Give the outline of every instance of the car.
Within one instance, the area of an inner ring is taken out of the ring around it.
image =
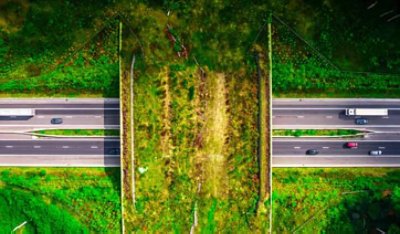
[[[108,154],[113,155],[119,155],[120,153],[120,149],[118,148],[113,148],[109,150],[108,149]]]
[[[348,142],[346,145],[347,148],[354,149],[358,148],[358,143],[356,142]]]
[[[378,156],[378,155],[382,155],[382,151],[380,150],[371,150],[370,152],[369,150],[369,155]]]
[[[360,125],[364,125],[368,124],[368,119],[364,118],[356,118],[355,120],[355,124]]]
[[[306,155],[315,155],[319,154],[319,151],[315,149],[309,149],[306,151]]]
[[[51,120],[51,124],[62,124],[63,123],[63,119],[61,118],[52,118]]]

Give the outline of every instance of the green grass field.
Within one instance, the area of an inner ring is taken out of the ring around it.
[[[106,1],[99,3],[91,3],[81,4],[77,2],[30,2],[24,1],[7,1],[0,4],[2,11],[0,19],[0,96],[64,96],[118,97],[118,75],[117,36],[118,22],[111,12],[115,5]]]
[[[1,215],[0,226],[1,233],[9,233],[17,226],[27,221],[21,233],[119,233],[121,220],[119,190],[119,169],[89,168],[82,169],[70,168],[0,168],[0,211]]]
[[[400,169],[367,168],[317,169],[280,169],[274,168],[273,173],[273,225],[274,233],[365,233],[374,232],[377,228],[397,234],[400,229]]]

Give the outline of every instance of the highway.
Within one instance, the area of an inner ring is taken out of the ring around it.
[[[29,135],[30,131],[42,129],[119,129],[119,99],[79,98],[41,98],[23,99],[0,98],[0,108],[33,108],[36,112],[34,117],[0,117],[0,166],[57,166],[61,167],[68,166],[97,167],[114,167],[119,166],[119,139],[87,138],[39,138]],[[55,117],[63,119],[63,123],[58,125],[51,124],[50,120]]]
[[[273,99],[273,127],[278,129],[283,128],[354,128],[372,132],[364,137],[360,137],[350,140],[359,142],[359,149],[348,149],[344,147],[345,143],[351,141],[335,138],[289,138],[273,137],[273,167],[375,167],[400,167],[400,99],[377,100],[361,99]],[[119,166],[119,157],[117,151],[119,144],[119,139],[87,138],[63,138],[59,139],[43,138],[37,139],[29,135],[22,135],[28,131],[51,128],[51,129],[78,128],[82,129],[99,128],[119,128],[119,99],[59,99],[0,99],[0,108],[33,108],[37,111],[34,117],[27,119],[0,119],[0,165],[27,166],[31,165],[56,166]],[[389,117],[368,117],[371,124],[359,126],[354,124],[354,118],[344,117],[344,109],[350,107],[389,108]],[[50,118],[61,117],[65,122],[60,125],[50,125]],[[380,149],[384,152],[383,156],[369,156],[367,152],[374,149]],[[313,156],[306,156],[305,151],[312,148],[320,150],[320,154]]]
[[[9,134],[14,132],[17,133],[26,132],[38,129],[52,129],[56,128],[71,129],[119,129],[119,99],[66,99],[62,98],[44,99],[14,99],[2,98],[0,101],[0,108],[34,108],[36,112],[35,116],[31,117],[0,117],[0,133],[4,133]],[[55,117],[59,118],[63,118],[63,125],[55,125],[50,123],[50,120]],[[19,136],[14,134],[15,135],[7,135],[15,139],[23,138],[23,135]],[[0,135],[0,139],[7,139],[4,135]]]
[[[365,129],[373,131],[384,132],[388,130],[393,131],[395,130],[400,132],[400,99],[386,99],[382,100],[378,99],[273,99],[273,128],[280,129],[293,129],[326,128],[330,128],[334,127],[339,128],[356,128]],[[356,125],[354,121],[355,117],[349,117],[344,114],[344,110],[347,108],[389,108],[389,116],[368,117],[369,121],[369,125]]]
[[[119,139],[105,139],[101,138],[89,139],[73,139],[69,138],[53,139],[39,138],[41,139],[19,140],[0,140],[0,165],[19,166],[40,165],[42,162],[44,166],[50,165],[55,166],[76,166],[107,167],[119,166],[119,153],[120,143]]]
[[[363,137],[358,137],[350,139],[330,138],[311,138],[302,137],[298,138],[282,137],[273,137],[273,152],[272,167],[400,167],[400,99],[273,99],[273,129],[326,129],[343,128],[356,129],[369,132]],[[356,125],[354,122],[354,117],[345,116],[344,111],[347,108],[385,108],[389,109],[389,115],[381,117],[367,117],[370,122],[366,125]],[[383,156],[369,156],[368,151],[377,149],[382,150]],[[345,147],[345,143],[350,142],[358,142],[359,146],[357,149],[349,149]],[[317,149],[320,154],[313,156],[304,154],[309,149]]]

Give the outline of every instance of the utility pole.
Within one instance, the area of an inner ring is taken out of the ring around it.
[[[268,164],[269,170],[269,189],[268,187],[270,199],[269,221],[269,233],[272,233],[272,211],[273,213],[272,204],[273,206],[272,197],[272,12],[270,12],[267,20],[268,20],[267,28],[268,30],[268,81],[267,81],[269,89],[269,96],[268,100],[269,114],[268,124],[269,132],[269,160]]]

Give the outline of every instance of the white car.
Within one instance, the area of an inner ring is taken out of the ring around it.
[[[382,155],[382,151],[380,150],[371,150],[370,152],[369,150],[369,155],[378,156],[378,155]]]

